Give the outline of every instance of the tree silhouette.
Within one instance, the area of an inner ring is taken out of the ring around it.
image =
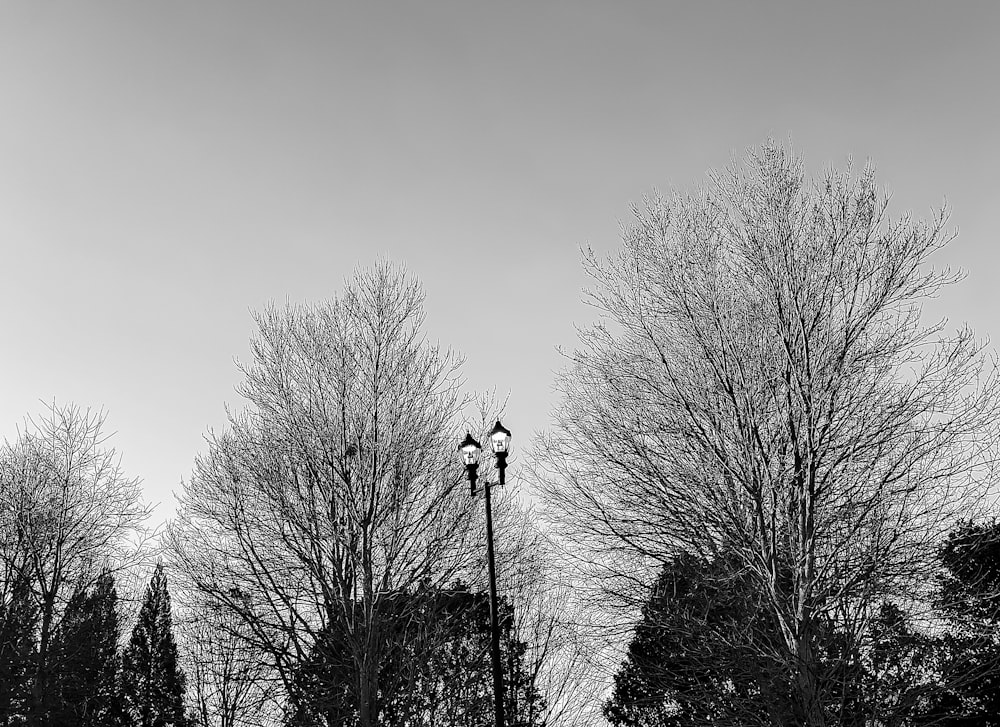
[[[492,680],[489,650],[490,628],[488,599],[483,593],[474,593],[460,583],[441,590],[423,585],[410,592],[397,592],[383,601],[386,612],[380,615],[390,627],[381,665],[378,723],[406,727],[425,724],[425,720],[442,727],[488,727],[493,724]],[[331,623],[296,676],[293,699],[296,708],[288,724],[295,727],[342,726],[358,724],[355,696],[357,676],[345,638]],[[505,704],[509,722],[524,727],[540,725],[544,707],[525,662],[527,646],[515,633],[512,607],[506,600],[500,600],[501,650],[505,675]]]
[[[735,567],[737,560],[723,556],[708,560],[684,553],[664,566],[650,594],[603,713],[614,727],[693,727],[697,725],[802,725],[806,711],[792,688],[795,666],[781,660],[779,625],[754,598],[751,586]],[[813,644],[820,679],[841,686],[842,692],[831,693],[841,709],[830,717],[840,727],[914,727],[936,725],[947,727],[998,727],[1000,717],[1000,526],[965,524],[949,535],[938,551],[943,569],[936,612],[931,617],[937,629],[917,628],[902,607],[887,601],[873,614],[857,651],[847,649],[848,640],[830,624]]]
[[[754,600],[753,592],[731,559],[706,560],[684,553],[664,566],[646,604],[625,660],[615,678],[615,688],[603,711],[615,727],[683,727],[712,724],[792,724],[796,710],[788,687],[781,679],[788,676],[775,648],[781,638],[775,621]]]
[[[177,727],[185,724],[184,697],[185,678],[178,665],[178,653],[172,630],[170,602],[166,577],[162,565],[157,565],[146,591],[143,603],[128,646],[124,652],[122,683],[129,712],[137,727]]]
[[[967,521],[953,532],[941,548],[940,555],[945,571],[941,584],[940,608],[950,621],[949,633],[940,639],[941,672],[964,676],[955,687],[936,699],[928,717],[947,727],[1000,727],[1000,644],[997,639],[1000,634],[1000,523],[976,524]]]
[[[49,713],[53,722],[68,727],[115,727],[126,724],[119,678],[118,640],[120,632],[117,609],[117,594],[112,574],[104,571],[91,589],[79,588],[71,597],[54,640],[53,649],[55,668],[52,693],[47,698],[53,703]]]
[[[22,724],[29,709],[31,690],[31,682],[36,654],[35,638],[37,629],[38,610],[32,599],[27,579],[15,575],[8,598],[0,600],[0,725],[7,727]]]
[[[557,522],[580,581],[605,612],[632,613],[644,603],[658,568],[684,551],[712,559],[724,543],[752,588],[752,601],[768,611],[782,637],[773,656],[793,673],[790,681],[804,726],[826,727],[857,708],[859,665],[871,640],[870,628],[883,603],[895,603],[913,617],[926,615],[936,595],[937,549],[956,525],[990,507],[982,483],[992,472],[1000,431],[1000,371],[970,330],[925,323],[920,307],[957,278],[930,261],[950,241],[945,210],[926,221],[889,219],[889,202],[870,167],[807,178],[801,158],[770,141],[693,193],[646,199],[624,231],[622,248],[605,259],[588,253],[584,264],[593,281],[587,298],[598,310],[599,323],[581,332],[581,342],[558,384],[564,398],[554,414],[556,427],[544,440],[540,482],[549,518]],[[841,652],[852,673],[837,669],[828,648]]]
[[[122,571],[137,563],[145,532],[142,524],[150,512],[140,501],[140,482],[125,475],[117,452],[108,445],[104,412],[52,403],[41,417],[28,419],[18,439],[0,445],[0,579],[10,579],[12,572],[27,580],[27,588],[38,615],[29,712],[32,722],[48,727],[54,718],[48,711],[53,706],[60,658],[53,647],[68,605],[76,589],[92,586],[101,572],[94,564],[107,563]],[[6,585],[0,582],[0,601]]]
[[[479,522],[455,454],[455,439],[468,398],[460,392],[460,357],[429,342],[424,332],[423,289],[403,269],[381,262],[352,276],[342,294],[320,305],[270,306],[256,316],[260,331],[250,343],[252,358],[241,366],[245,378],[238,388],[248,406],[232,413],[226,433],[209,436],[208,451],[198,458],[167,536],[171,562],[185,582],[208,607],[239,619],[252,651],[263,655],[286,691],[331,621],[350,654],[356,689],[352,691],[360,725],[376,727],[379,703],[391,625],[380,620],[394,611],[384,600],[428,580],[440,587],[467,573],[476,561]]]

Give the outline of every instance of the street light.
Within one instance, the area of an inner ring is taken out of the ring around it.
[[[489,435],[489,441],[495,457],[498,476],[498,483],[483,482],[486,513],[488,566],[490,593],[491,644],[496,727],[505,727],[503,696],[503,681],[499,642],[499,631],[491,503],[491,487],[505,484],[506,461],[511,434],[498,420]],[[468,433],[459,446],[470,484],[470,494],[474,497],[477,493],[476,486],[481,444]]]
[[[470,484],[470,495],[474,497],[476,493],[477,470],[478,466],[481,448],[480,443],[471,436],[468,431],[466,437],[459,446],[459,450],[462,454],[463,462],[467,469],[467,473]]]

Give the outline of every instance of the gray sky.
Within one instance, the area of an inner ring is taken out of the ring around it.
[[[162,520],[208,429],[224,425],[224,403],[238,404],[234,357],[246,357],[252,310],[274,300],[312,301],[335,293],[352,270],[381,256],[405,263],[427,287],[428,334],[466,354],[468,386],[510,391],[507,420],[517,445],[548,424],[553,373],[561,364],[554,346],[575,344],[574,324],[591,320],[580,300],[579,246],[613,250],[630,202],[653,188],[688,187],[768,135],[792,142],[812,170],[871,157],[899,207],[923,216],[947,196],[960,236],[941,262],[966,268],[970,277],[932,308],[997,340],[994,295],[1000,271],[994,218],[1000,209],[1000,43],[1000,3],[550,2],[239,2],[0,2],[0,313],[4,340],[0,379],[0,433],[11,437],[21,419],[51,399],[106,409],[127,472],[142,478]],[[507,307],[502,322],[488,314],[497,298]]]

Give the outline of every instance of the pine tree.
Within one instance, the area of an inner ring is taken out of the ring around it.
[[[27,578],[16,577],[13,582],[9,599],[0,601],[0,726],[7,727],[24,724],[29,707],[32,674],[36,655],[35,642],[38,612],[32,598]]]
[[[123,655],[122,682],[126,704],[136,727],[180,727],[186,724],[184,705],[185,676],[178,665],[178,651],[172,631],[170,602],[166,578],[162,565],[157,565],[149,585],[129,644]]]
[[[119,669],[118,644],[120,632],[117,609],[117,595],[113,576],[106,572],[101,574],[91,589],[77,589],[68,603],[53,645],[54,664],[53,689],[47,697],[52,706],[48,713],[54,722],[67,727],[117,727],[125,723],[122,698],[117,678]]]

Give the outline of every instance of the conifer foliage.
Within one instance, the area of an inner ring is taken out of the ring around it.
[[[488,727],[494,723],[491,662],[489,652],[490,627],[489,604],[486,594],[474,592],[460,582],[445,589],[423,584],[414,590],[393,593],[381,603],[386,621],[391,625],[380,665],[379,687],[374,710],[378,724],[396,727],[417,727],[428,724],[444,727]],[[336,621],[324,631],[296,678],[292,692],[292,712],[285,727],[354,727],[359,724],[356,693],[357,676],[346,647],[346,635],[337,631]],[[525,658],[526,646],[515,630],[513,605],[504,598],[498,603],[505,686],[505,706],[511,724],[520,727],[541,727],[545,710],[544,698],[538,691]]]
[[[172,631],[171,610],[166,576],[162,566],[158,564],[146,589],[143,603],[128,646],[124,652],[122,682],[127,708],[136,727],[182,727],[186,725],[184,705],[185,677],[178,664],[178,649]]]
[[[3,592],[7,582],[0,582],[0,727],[22,724],[21,717],[26,714],[30,697],[32,668],[36,654],[35,633],[37,629],[38,610],[32,600],[27,580],[16,573],[7,596]]]
[[[117,594],[113,576],[107,572],[100,575],[92,588],[77,590],[70,599],[55,639],[54,652],[57,666],[52,693],[48,697],[52,705],[49,714],[56,723],[70,727],[117,727],[126,724],[118,678],[119,669],[118,642],[120,631],[117,610]]]

